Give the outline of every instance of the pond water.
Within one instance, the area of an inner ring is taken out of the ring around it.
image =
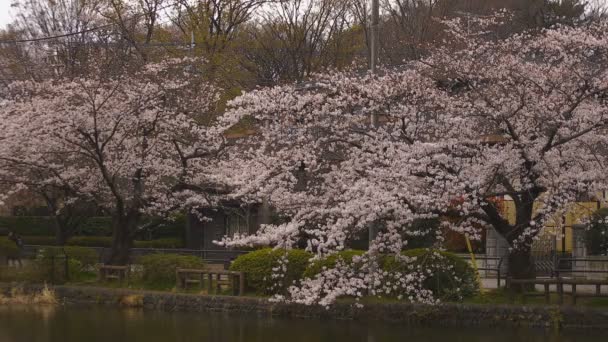
[[[524,341],[579,342],[602,341],[606,338],[605,332],[561,334],[549,333],[540,330],[520,329],[488,329],[408,327],[396,324],[370,323],[348,321],[283,319],[230,315],[218,313],[209,314],[156,312],[131,309],[123,310],[99,307],[42,307],[0,306],[0,342],[150,342],[184,342],[189,341],[238,342],[305,342],[321,341],[334,342],[389,342],[394,341],[423,342],[515,342]]]

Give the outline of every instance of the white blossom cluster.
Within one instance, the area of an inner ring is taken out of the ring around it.
[[[407,237],[442,233],[414,230],[416,219],[440,218],[440,229],[451,229],[475,239],[480,237],[482,229],[493,228],[509,242],[512,254],[526,255],[546,223],[565,210],[582,195],[592,196],[607,186],[605,169],[608,153],[608,24],[601,22],[583,27],[557,27],[539,32],[522,33],[501,40],[489,39],[488,32],[502,20],[498,18],[473,20],[474,32],[468,32],[467,26],[457,20],[445,23],[451,29],[450,43],[436,48],[428,57],[397,68],[383,70],[379,75],[342,72],[319,75],[305,85],[285,85],[248,92],[231,102],[228,117],[252,117],[259,126],[258,134],[249,138],[249,147],[230,177],[233,184],[240,185],[235,196],[268,200],[289,218],[285,223],[265,226],[254,235],[224,238],[223,243],[230,246],[278,245],[282,247],[301,245],[320,256],[342,250],[373,226],[386,235],[372,244],[372,251],[380,245],[390,253],[398,253],[407,243]],[[381,280],[386,293],[397,280],[400,288],[417,288],[406,274],[390,275],[376,274],[373,267],[362,273],[346,267],[337,267],[305,282],[290,292],[296,301],[328,303],[343,295],[353,296],[378,290],[370,279]],[[500,204],[506,200],[514,201],[515,219],[509,219]],[[420,291],[411,299],[426,301],[431,297]],[[513,267],[511,276],[523,276]],[[374,116],[378,125],[369,124]]]

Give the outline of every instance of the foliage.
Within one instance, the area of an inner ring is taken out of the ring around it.
[[[54,236],[55,227],[55,223],[52,217],[38,216],[2,216],[0,219],[0,229],[5,230],[9,230],[21,235],[28,236],[26,235],[37,236]]]
[[[110,247],[112,242],[112,238],[104,236],[76,236],[69,239],[66,246],[104,247]],[[162,249],[183,248],[183,241],[179,238],[164,238],[159,239],[140,241],[134,241],[134,248],[157,248]],[[52,246],[56,245],[56,240],[54,237],[46,236],[22,236],[23,240],[25,244],[29,245]]]
[[[142,266],[141,280],[145,283],[152,284],[175,284],[176,276],[176,268],[202,269],[205,265],[204,261],[200,258],[195,256],[189,256],[174,254],[151,254],[139,257],[136,262]]]
[[[50,216],[0,216],[0,231],[12,231],[22,236],[33,239],[37,236],[44,237],[55,237],[56,225],[54,218]],[[100,216],[94,216],[92,217],[87,217],[79,226],[75,233],[76,235],[87,236],[109,236],[112,232],[112,223],[110,217]],[[159,223],[151,233],[152,237],[169,237],[182,236],[186,222],[184,215],[178,215],[173,219],[164,221]],[[147,218],[143,221],[152,221],[152,218]],[[41,244],[39,243],[28,243],[31,244]],[[48,245],[51,243],[43,243]]]
[[[53,236],[22,236],[22,237],[24,244],[29,245],[30,245],[53,246],[57,244],[57,239]]]
[[[67,245],[70,246],[76,246],[97,247],[111,247],[112,243],[112,237],[94,236],[77,236],[68,240]]]
[[[423,283],[425,289],[431,290],[436,298],[443,300],[459,300],[475,295],[479,290],[479,286],[474,269],[470,265],[467,261],[452,253],[436,250],[419,248],[421,249],[413,249],[402,252],[403,256],[416,259],[411,264],[416,268],[424,269],[427,276]],[[410,262],[406,262],[399,260],[393,256],[386,256],[383,261],[382,269],[387,272],[407,272]]]
[[[0,176],[16,186],[3,187],[1,196],[6,196],[25,187],[32,192],[42,187],[70,188],[64,202],[93,201],[112,218],[112,231],[114,236],[110,262],[116,264],[128,263],[129,247],[144,218],[143,214],[162,217],[189,207],[213,205],[218,198],[199,193],[216,194],[215,188],[224,186],[224,169],[218,166],[220,152],[225,148],[224,131],[237,122],[226,118],[210,117],[209,113],[218,97],[218,90],[200,75],[206,62],[199,58],[178,58],[145,65],[133,72],[109,74],[100,68],[82,78],[70,79],[14,82],[2,93],[3,101],[0,107]],[[204,187],[190,186],[203,183]]]
[[[22,236],[55,236],[56,224],[53,217],[49,216],[2,216],[0,219],[0,230],[10,230]],[[84,235],[95,235],[106,236],[111,234],[111,219],[108,217],[90,217],[83,221],[77,233]]]
[[[588,255],[608,255],[608,208],[601,208],[592,215],[591,220],[585,234],[585,242]]]
[[[134,248],[155,248],[162,249],[181,248],[183,247],[183,243],[182,239],[178,238],[164,238],[160,239],[141,241],[134,241]]]
[[[1,237],[0,238],[0,256],[11,258],[15,258],[18,257],[20,252],[19,249],[15,243],[7,238]]]
[[[94,249],[86,247],[76,246],[67,246],[63,247],[51,247],[43,248],[41,254],[43,258],[63,258],[67,255],[69,259],[73,259],[77,261],[84,269],[89,269],[98,263],[99,263],[99,255]]]
[[[443,21],[451,43],[435,47],[427,55],[400,68],[385,69],[377,75],[343,72],[321,74],[303,85],[291,84],[248,92],[232,101],[228,115],[250,117],[258,123],[259,133],[247,138],[249,146],[260,146],[247,151],[234,169],[240,185],[237,195],[265,198],[291,219],[287,223],[266,225],[254,234],[224,238],[225,246],[257,245],[306,246],[322,255],[345,249],[350,238],[375,227],[379,233],[369,248],[374,253],[397,253],[407,246],[407,237],[428,234],[440,235],[444,228],[480,240],[482,230],[492,228],[507,240],[512,262],[508,275],[517,278],[533,277],[530,255],[532,243],[545,227],[583,195],[594,195],[608,187],[608,178],[604,170],[608,155],[597,151],[608,147],[608,101],[608,21],[580,26],[563,26],[496,39],[485,33],[497,31],[511,17],[508,13],[493,16],[472,18],[466,22],[457,18]],[[347,268],[323,278],[329,285],[310,283],[298,298],[312,298],[326,304],[323,298],[314,297],[314,290],[337,289],[323,293],[329,301],[345,294],[373,291],[379,270],[369,266],[367,276],[349,275]],[[428,233],[415,225],[416,220],[449,217]],[[515,220],[509,220],[502,204],[505,198],[512,198]],[[424,291],[419,298],[433,302]]]
[[[247,286],[257,292],[255,293],[267,295],[271,294],[284,293],[287,286],[302,278],[308,264],[311,254],[302,250],[296,249],[285,250],[268,248],[264,248],[241,255],[235,259],[229,269],[246,273]],[[275,268],[281,268],[285,271],[278,282],[273,278]]]
[[[351,263],[354,256],[361,256],[366,252],[359,250],[345,250],[330,255],[324,258],[310,262],[304,273],[303,272],[303,277],[311,278],[320,273],[323,269],[334,268],[339,260],[347,263]]]

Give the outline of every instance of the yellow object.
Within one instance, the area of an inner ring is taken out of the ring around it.
[[[480,275],[478,269],[474,253],[473,252],[471,244],[467,234],[465,234],[465,239],[468,251],[469,251],[471,258],[473,267],[476,275],[476,279],[479,286],[480,292],[483,292],[483,288]]]
[[[550,239],[555,239],[555,246],[557,251],[562,252],[572,252],[573,243],[572,236],[572,226],[583,222],[583,220],[605,204],[596,201],[580,201],[571,204],[567,209],[562,212],[556,213],[555,217],[547,222],[542,233],[546,234],[545,238]],[[514,224],[516,219],[515,216],[515,203],[511,200],[505,200],[502,210],[502,213],[510,224]],[[535,211],[539,209],[541,203],[535,203],[534,208]]]

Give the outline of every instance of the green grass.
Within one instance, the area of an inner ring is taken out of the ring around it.
[[[91,286],[111,288],[117,289],[122,288],[135,290],[158,291],[178,293],[202,294],[206,296],[208,287],[208,280],[204,281],[203,286],[199,286],[198,284],[190,284],[187,289],[177,289],[175,282],[158,282],[143,281],[135,277],[124,281],[122,284],[116,280],[112,280],[103,282],[98,282],[96,277],[95,277],[77,281],[71,281],[67,283],[68,285],[83,286]],[[224,285],[221,288],[219,295],[232,295],[232,289]],[[215,295],[216,280],[212,282],[212,295]],[[247,296],[254,296],[255,292],[246,293]]]
[[[550,304],[545,303],[545,298],[542,291],[535,291],[539,296],[524,296],[520,294],[515,294],[503,289],[497,289],[495,290],[485,290],[484,292],[463,301],[464,303],[484,305],[528,305],[535,306],[558,305],[559,299],[557,293],[550,293]],[[576,306],[587,307],[595,307],[604,308],[608,307],[608,298],[580,297],[577,300]],[[572,305],[572,298],[568,293],[564,293],[564,305]]]

